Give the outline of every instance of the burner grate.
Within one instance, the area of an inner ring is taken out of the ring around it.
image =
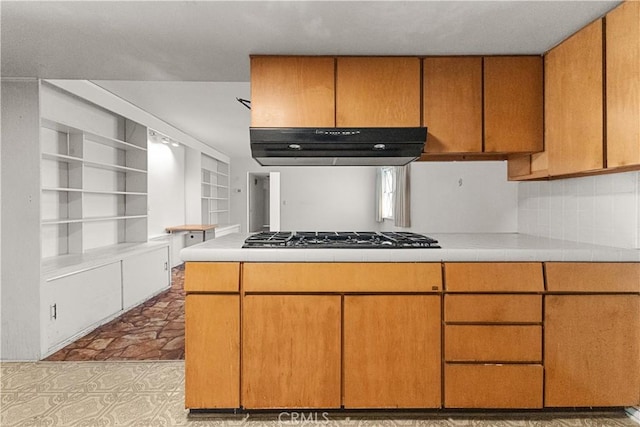
[[[440,248],[437,240],[420,234],[409,232],[306,232],[261,232],[246,238],[243,248],[351,248],[364,249],[375,248],[384,249],[407,248]]]

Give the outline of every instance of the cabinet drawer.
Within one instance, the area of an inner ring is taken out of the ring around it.
[[[522,364],[512,365],[488,364],[483,365],[469,364],[445,364],[444,404],[445,408],[542,408],[543,402],[543,366],[536,364],[526,365]]]
[[[548,291],[553,292],[626,292],[635,293],[640,292],[640,263],[545,263]]]
[[[445,263],[445,288],[449,292],[543,292],[544,288],[542,264],[538,263]]]
[[[530,325],[445,325],[445,361],[480,361],[503,362],[538,362],[542,360],[542,326]]]
[[[441,267],[440,263],[243,263],[243,289],[247,292],[402,292],[440,292],[442,288]]]
[[[542,295],[445,295],[445,322],[497,322],[534,323],[542,321]]]
[[[240,272],[240,263],[210,262],[187,262],[185,269],[185,292],[239,292]]]

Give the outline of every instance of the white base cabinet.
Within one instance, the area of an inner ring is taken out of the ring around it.
[[[96,262],[78,265],[74,270],[62,269],[58,275],[51,273],[43,280],[41,299],[41,319],[42,323],[41,346],[41,358],[46,357],[78,338],[120,315],[124,312],[166,289],[170,286],[169,250],[168,244],[104,258],[101,262]]]
[[[121,311],[122,307],[121,262],[117,262],[53,279],[45,282],[43,288],[43,322],[45,326],[44,341],[44,351],[48,353],[82,332],[98,325],[104,320]]]
[[[122,262],[122,276],[123,308],[126,310],[144,301],[153,295],[170,286],[169,251],[169,247],[162,247],[162,248],[125,258]]]

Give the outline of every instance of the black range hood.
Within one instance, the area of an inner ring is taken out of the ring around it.
[[[250,132],[250,140],[252,157],[263,166],[401,166],[419,158],[424,149],[427,132],[427,127],[397,128],[259,128],[251,127]]]

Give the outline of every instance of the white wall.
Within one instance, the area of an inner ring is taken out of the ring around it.
[[[524,182],[519,184],[519,232],[545,237],[627,248],[640,248],[640,172],[628,172],[615,174],[537,182]]]
[[[251,158],[232,158],[231,201],[232,222],[240,222],[243,233],[247,231],[246,218],[247,214],[246,177],[248,171],[258,172],[281,171],[281,230],[365,230],[394,229],[392,223],[386,222],[381,226],[374,218],[375,167],[296,167],[262,168]],[[506,176],[506,162],[414,162],[411,166],[412,227],[400,229],[421,232],[517,232],[517,184],[508,182]]]
[[[426,233],[450,233],[463,232],[468,233],[491,232],[517,232],[517,184],[507,181],[506,161],[493,162],[480,161],[476,162],[414,162],[410,165],[411,228],[398,228],[393,226],[393,222],[385,220],[382,226],[382,230],[391,230],[412,231]]]
[[[39,136],[39,81],[35,80],[2,81],[1,97],[2,181],[2,238],[1,242],[2,250],[0,285],[2,289],[0,333],[0,360],[37,360],[40,355],[40,159]]]
[[[247,172],[267,173],[278,170],[281,174],[281,219],[280,230],[365,230],[378,229],[373,214],[374,201],[372,187],[375,181],[375,168],[361,167],[262,167],[251,158],[232,158],[231,163],[231,223],[240,223],[242,232],[247,232]]]
[[[148,232],[149,238],[165,234],[165,227],[185,224],[185,146],[175,147],[169,144],[149,141],[148,146]],[[198,182],[197,189],[201,187]]]

